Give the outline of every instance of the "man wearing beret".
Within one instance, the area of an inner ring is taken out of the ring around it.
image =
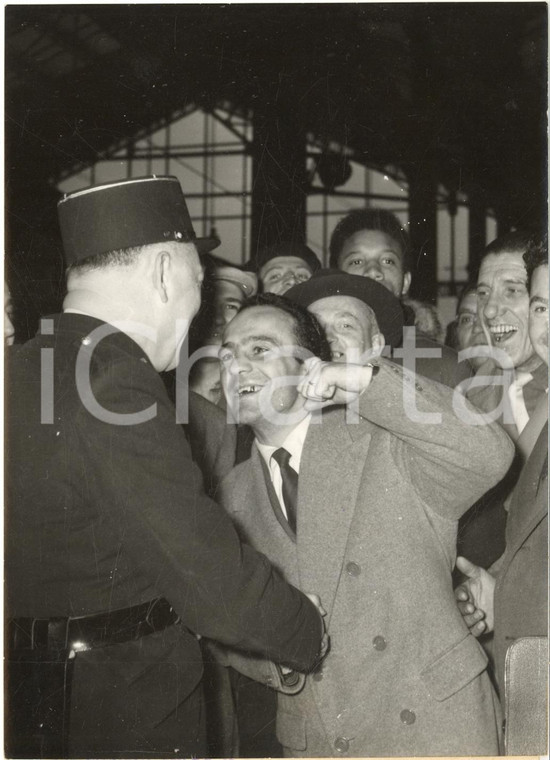
[[[236,416],[254,430],[255,442],[249,459],[237,466],[221,485],[221,498],[246,540],[267,555],[291,582],[320,590],[332,644],[322,666],[309,675],[274,671],[269,662],[225,650],[226,663],[278,689],[276,733],[287,757],[347,756],[493,755],[498,751],[497,701],[487,672],[487,657],[463,621],[454,600],[450,575],[455,561],[457,520],[475,499],[502,477],[512,457],[513,445],[497,424],[468,425],[459,419],[453,409],[453,391],[440,383],[418,378],[383,358],[359,365],[330,360],[330,346],[319,344],[313,357],[308,337],[315,331],[313,315],[293,301],[319,303],[340,297],[348,313],[351,306],[368,306],[380,321],[380,328],[393,335],[398,326],[378,299],[378,288],[362,287],[351,278],[337,283],[332,275],[313,277],[294,289],[294,300],[266,293],[248,302],[226,328],[220,353],[224,391]],[[404,387],[413,395],[416,412],[431,418],[418,421],[404,402]],[[333,342],[333,359],[348,350]],[[370,348],[365,332],[360,348]],[[344,314],[349,325],[355,313]]]
[[[196,238],[178,180],[172,177],[150,177],[89,188],[69,195],[59,202],[60,225],[68,268],[64,314],[42,319],[39,334],[10,357],[7,404],[7,511],[6,574],[8,707],[6,715],[7,755],[14,757],[186,757],[206,755],[200,634],[304,671],[317,663],[323,634],[321,615],[307,597],[285,582],[262,555],[241,544],[228,517],[202,490],[201,477],[158,372],[173,369],[191,320],[199,308],[202,273],[197,252],[212,249],[216,241]]]
[[[307,280],[322,266],[315,253],[304,243],[293,241],[283,241],[258,251],[257,255],[248,263],[248,268],[257,273],[260,282],[264,293],[273,293],[282,295],[294,285]]]

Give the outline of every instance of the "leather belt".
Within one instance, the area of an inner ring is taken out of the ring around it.
[[[179,618],[166,599],[159,598],[140,605],[90,616],[40,619],[34,618],[12,618],[8,622],[9,651],[17,656],[17,652],[44,650],[71,658],[77,653],[97,648],[136,640],[166,628],[178,622]]]

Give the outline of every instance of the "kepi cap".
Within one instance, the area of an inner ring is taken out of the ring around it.
[[[348,296],[356,298],[370,307],[374,313],[381,332],[384,336],[386,343],[394,348],[401,344],[403,337],[404,316],[401,302],[386,288],[371,278],[348,274],[334,269],[323,269],[318,271],[308,280],[292,287],[283,296],[306,308],[318,300],[334,296]]]
[[[217,238],[197,238],[191,220],[179,181],[175,176],[153,176],[119,181],[94,186],[68,194],[58,204],[58,213],[65,258],[68,265],[80,260],[103,253],[167,241],[194,243],[200,254],[209,251],[221,244]]]

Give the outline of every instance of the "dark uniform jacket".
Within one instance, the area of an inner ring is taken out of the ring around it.
[[[137,605],[164,596],[180,616],[183,623],[135,641],[76,654],[71,711],[71,755],[91,757],[148,752],[154,757],[181,751],[200,716],[185,714],[185,702],[201,682],[202,666],[196,633],[262,654],[302,670],[312,666],[320,644],[320,619],[312,604],[271,568],[266,558],[240,543],[229,517],[202,491],[202,478],[160,377],[142,350],[128,336],[92,317],[68,313],[51,319],[51,334],[38,335],[10,356],[7,379],[6,414],[7,517],[6,522],[6,604],[8,617],[44,618],[91,615]],[[93,331],[97,328],[110,332],[97,343]]]

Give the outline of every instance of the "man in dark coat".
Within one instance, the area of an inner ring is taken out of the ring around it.
[[[508,686],[505,680],[505,665],[508,648],[519,638],[548,635],[548,415],[547,398],[536,407],[518,440],[518,445],[526,459],[512,496],[506,528],[506,547],[502,556],[494,563],[488,572],[459,556],[457,563],[469,579],[455,593],[466,620],[475,636],[494,630],[494,644],[496,679],[508,715]],[[531,247],[525,255],[530,284],[529,327],[530,344],[546,368],[548,360],[548,265],[547,248],[543,252],[540,245]],[[544,754],[547,750],[547,740],[537,743],[534,735],[526,746],[529,754]],[[539,735],[546,736],[547,705],[541,705],[539,715],[544,716]]]
[[[91,188],[68,196],[59,205],[62,235],[69,268],[64,313],[41,321],[40,333],[10,357],[7,396],[7,481],[6,602],[8,621],[7,755],[14,757],[188,757],[206,755],[201,677],[202,667],[198,638],[201,634],[248,651],[263,653],[288,666],[307,671],[316,663],[321,646],[322,620],[314,605],[273,570],[265,558],[240,543],[228,516],[204,494],[201,475],[158,372],[173,368],[190,323],[200,304],[201,269],[196,249],[213,247],[214,241],[196,239],[177,179],[154,177]]]
[[[539,403],[546,405],[548,381],[547,365],[535,350],[530,337],[529,323],[530,315],[528,279],[524,256],[530,246],[531,236],[525,232],[515,231],[504,235],[494,241],[486,248],[481,261],[477,284],[478,316],[479,324],[473,329],[484,331],[489,348],[477,347],[478,353],[491,352],[479,368],[466,393],[469,400],[481,410],[497,420],[517,444],[527,423]],[[459,526],[458,553],[478,565],[488,569],[502,554],[505,546],[506,502],[518,478],[524,458],[518,445],[518,455],[503,481],[492,491],[488,493],[465,514]]]

